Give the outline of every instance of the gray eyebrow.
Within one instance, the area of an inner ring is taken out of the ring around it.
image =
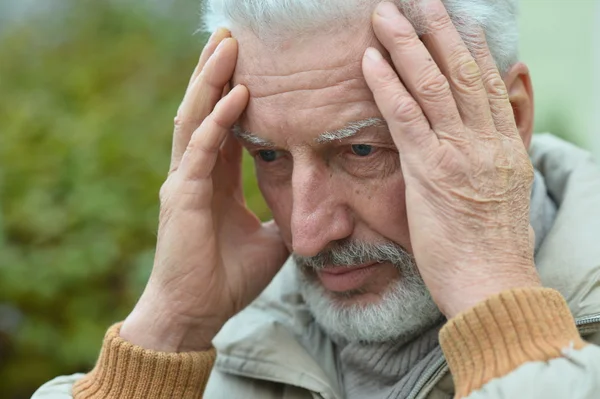
[[[275,144],[252,133],[244,130],[237,124],[233,128],[233,132],[235,136],[242,140],[254,145],[268,148],[275,147]]]
[[[386,121],[380,118],[369,118],[364,120],[352,122],[340,129],[332,131],[325,132],[315,139],[316,144],[323,144],[345,139],[353,136],[359,133],[366,128],[376,126],[386,126]],[[239,138],[251,144],[267,148],[276,147],[275,144],[268,140],[262,138],[250,132],[243,130],[239,125],[235,125],[233,128],[234,135]]]
[[[386,124],[385,120],[378,118],[369,118],[364,120],[352,122],[340,129],[333,131],[326,132],[322,134],[314,140],[319,144],[328,143],[333,141],[342,140],[351,137],[357,134],[364,129],[369,127],[378,126],[385,126]]]

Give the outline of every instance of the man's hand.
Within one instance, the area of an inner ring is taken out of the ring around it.
[[[248,90],[243,86],[236,87],[223,97],[236,65],[238,49],[237,43],[226,30],[219,30],[212,36],[203,52],[176,117],[170,173],[160,192],[161,208],[157,247],[152,275],[140,300],[121,328],[121,336],[130,342],[149,349],[165,351],[196,351],[210,348],[212,339],[227,320],[253,300],[267,285],[283,264],[288,254],[275,223],[262,224],[246,207],[241,186],[241,165],[242,149],[230,130],[245,108],[249,97]]]
[[[427,34],[420,40],[411,24],[391,2],[380,3],[373,16],[374,30],[381,44],[389,51],[395,71],[376,49],[368,48],[363,61],[363,69],[366,80],[386,121],[399,152],[406,185],[406,202],[412,246],[420,272],[434,299],[446,316],[450,318],[492,295],[507,289],[540,285],[533,259],[533,234],[529,220],[530,193],[533,176],[533,169],[516,126],[507,91],[481,32],[477,49],[471,54],[452,23],[441,1],[433,0],[424,5],[423,16],[427,22]]]

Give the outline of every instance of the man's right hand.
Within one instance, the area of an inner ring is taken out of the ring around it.
[[[121,336],[128,341],[148,349],[169,352],[199,351],[209,349],[213,338],[226,321],[251,302],[268,284],[283,264],[288,254],[277,227],[273,222],[264,224],[245,206],[241,182],[241,166],[242,148],[231,133],[231,128],[248,105],[249,93],[245,86],[237,86],[223,97],[236,65],[238,49],[236,41],[227,30],[220,29],[211,37],[201,56],[175,120],[173,147],[170,173],[160,192],[161,208],[157,248],[152,273],[145,290],[135,308],[122,325]]]

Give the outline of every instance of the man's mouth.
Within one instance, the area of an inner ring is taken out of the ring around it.
[[[362,265],[350,266],[329,266],[317,271],[318,276],[325,289],[332,292],[345,292],[360,289],[375,271],[380,262],[371,262]]]

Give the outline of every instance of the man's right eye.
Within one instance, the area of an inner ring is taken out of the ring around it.
[[[269,163],[276,161],[278,157],[278,152],[274,150],[259,150],[257,154],[260,158],[263,161]]]

